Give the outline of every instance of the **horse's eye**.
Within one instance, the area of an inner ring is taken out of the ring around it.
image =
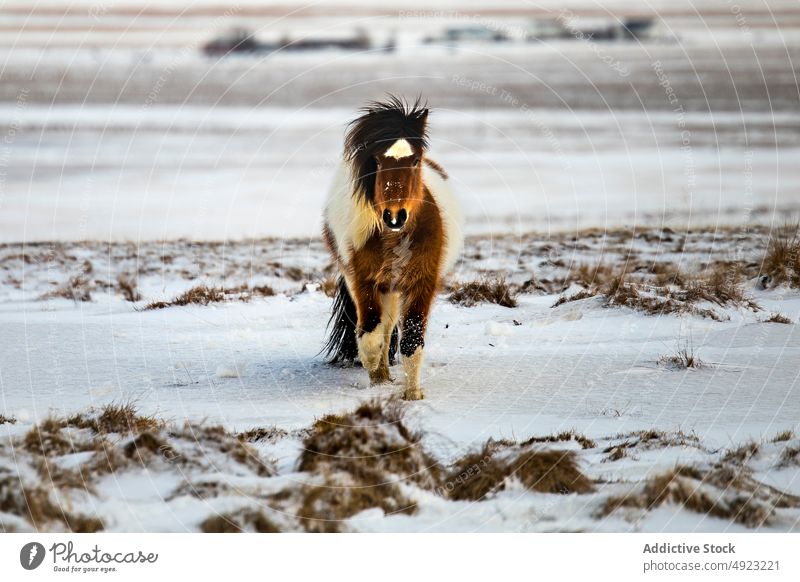
[[[415,157],[413,161],[413,167],[417,167],[418,166],[420,161],[419,157]]]

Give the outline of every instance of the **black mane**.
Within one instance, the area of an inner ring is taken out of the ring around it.
[[[425,151],[428,146],[426,122],[428,113],[426,105],[417,98],[412,106],[397,96],[389,95],[384,102],[372,101],[361,109],[362,115],[349,123],[345,141],[344,156],[351,166],[362,196],[368,201],[372,199],[374,193],[375,175],[377,168],[375,156],[384,151],[399,139],[406,138],[415,150]]]

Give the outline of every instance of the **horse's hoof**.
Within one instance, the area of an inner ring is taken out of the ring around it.
[[[371,383],[374,385],[394,382],[394,378],[390,376],[388,369],[379,369],[369,374]]]
[[[410,401],[422,400],[424,397],[423,393],[420,388],[412,389],[407,388],[403,394],[403,400]]]

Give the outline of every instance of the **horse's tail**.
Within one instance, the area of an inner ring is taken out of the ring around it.
[[[339,276],[337,283],[337,287],[331,315],[327,324],[328,335],[325,346],[322,350],[325,354],[327,361],[332,364],[353,364],[358,355],[356,332],[357,315],[356,306],[350,294],[343,276]]]

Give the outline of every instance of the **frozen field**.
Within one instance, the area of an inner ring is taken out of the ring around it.
[[[357,453],[335,444],[335,460],[355,455],[386,480],[370,484],[386,502],[355,501],[373,509],[347,512],[336,495],[352,495],[361,486],[345,467],[320,465],[308,457],[327,438],[345,438],[314,425],[316,420],[398,392],[403,383],[372,388],[362,369],[328,368],[319,355],[331,300],[322,292],[329,265],[319,240],[261,240],[224,244],[192,243],[7,245],[0,250],[3,277],[0,310],[2,414],[17,421],[0,426],[0,469],[13,500],[16,466],[24,483],[52,484],[69,516],[38,525],[45,529],[104,527],[111,531],[219,529],[218,515],[242,528],[447,531],[552,531],[556,530],[735,531],[756,527],[779,531],[796,530],[800,517],[799,426],[800,295],[784,286],[763,290],[752,277],[741,282],[747,300],[717,303],[701,300],[676,313],[646,315],[637,308],[606,306],[601,295],[555,305],[559,297],[570,297],[587,286],[573,281],[581,264],[627,265],[632,277],[671,270],[701,274],[736,257],[747,273],[758,271],[770,228],[675,231],[667,229],[592,231],[574,235],[470,238],[455,280],[505,273],[517,296],[517,307],[453,305],[441,294],[428,331],[423,401],[406,405],[404,423],[421,434],[408,441],[391,414],[338,419],[343,426],[366,423],[369,436]],[[496,459],[520,450],[569,455],[582,474],[578,490],[562,484],[552,491],[530,491],[511,476],[479,502],[458,494],[466,477],[489,472],[485,442],[490,439],[520,442],[494,454]],[[146,439],[116,427],[97,434],[87,423],[105,404],[129,402],[168,425],[148,428]],[[612,511],[622,495],[635,494],[676,467],[684,467],[672,486],[678,493],[647,511],[636,498]],[[200,284],[228,289],[223,302],[145,310],[151,301],[167,301]],[[687,348],[704,363],[701,368],[682,368],[663,360]],[[26,530],[30,525],[5,504],[0,520],[6,528]],[[416,451],[409,464],[381,469],[394,449]],[[65,419],[83,414],[67,428],[31,428],[48,418]],[[705,508],[699,513],[676,506],[681,491],[696,491],[688,506]],[[122,281],[138,281],[138,301],[125,301]],[[785,315],[790,324],[764,322],[775,312]],[[76,302],[62,298],[66,291],[87,300]],[[479,453],[473,461],[458,460],[470,451]],[[250,445],[240,452],[236,434]]]
[[[231,11],[221,2],[51,2],[36,4],[15,0],[0,5],[0,531],[277,531],[800,531],[800,242],[778,231],[800,213],[800,95],[795,63],[800,56],[800,21],[794,0],[763,3],[577,1],[522,3],[446,2],[432,15],[426,2],[279,3],[245,0]],[[460,262],[437,299],[427,336],[423,402],[397,403],[403,378],[388,386],[370,387],[363,369],[328,367],[320,356],[331,300],[332,269],[319,238],[321,207],[340,154],[345,126],[364,102],[389,92],[429,99],[432,156],[448,170],[465,211],[469,237]],[[590,19],[657,17],[653,37],[643,42],[591,42],[577,38],[448,48],[421,45],[422,36],[478,21],[509,33],[566,7]],[[235,25],[247,25],[262,40],[347,33],[366,26],[378,45],[395,39],[396,51],[285,53],[209,60],[198,51],[202,43]],[[497,301],[470,300],[478,288]]]

